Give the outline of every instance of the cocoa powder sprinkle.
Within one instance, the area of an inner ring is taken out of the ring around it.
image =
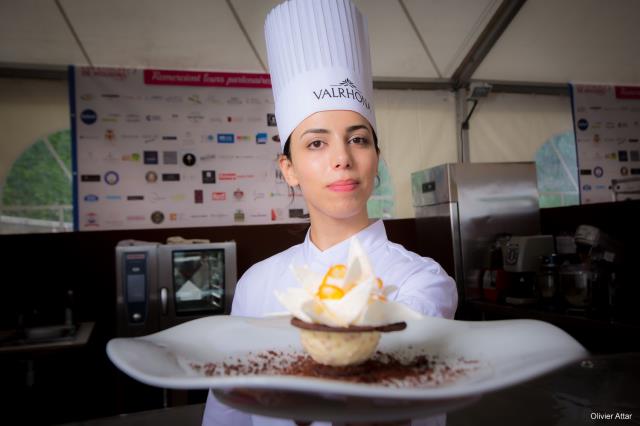
[[[342,367],[335,367],[319,364],[306,354],[270,350],[265,352],[247,355],[246,359],[237,358],[232,361],[217,363],[188,363],[196,373],[212,376],[283,375],[318,378],[356,383],[381,385],[393,387],[432,387],[451,383],[466,376],[480,368],[480,363],[476,360],[469,360],[459,357],[444,361],[437,356],[425,354],[415,354],[409,357],[377,351],[372,358],[359,365]]]

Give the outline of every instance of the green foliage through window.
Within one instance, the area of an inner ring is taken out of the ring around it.
[[[50,135],[44,140],[38,140],[26,150],[13,164],[5,182],[2,194],[2,205],[11,209],[3,211],[3,215],[10,216],[55,221],[60,221],[60,206],[72,204],[72,182],[67,173],[72,171],[70,130],[63,130]],[[72,210],[67,207],[64,211],[64,222],[72,222]],[[47,145],[47,140],[59,159],[60,163],[55,157]],[[31,207],[19,210],[14,208],[22,206]],[[61,167],[60,162],[65,165],[66,171]],[[34,209],[35,205],[44,209]]]

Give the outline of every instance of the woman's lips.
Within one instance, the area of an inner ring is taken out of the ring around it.
[[[359,183],[358,181],[351,179],[346,180],[342,180],[336,181],[328,185],[329,189],[336,192],[349,192],[355,190]]]

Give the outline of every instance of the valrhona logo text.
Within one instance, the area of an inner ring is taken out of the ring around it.
[[[321,89],[317,91],[313,91],[314,96],[319,100],[327,98],[342,98],[353,99],[355,100],[370,110],[370,105],[368,101],[361,93],[355,84],[347,78],[338,84],[333,85],[329,88]]]

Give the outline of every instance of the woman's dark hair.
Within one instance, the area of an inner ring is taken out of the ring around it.
[[[292,161],[291,152],[290,148],[291,136],[289,136],[286,142],[283,150],[283,154],[290,162]],[[378,145],[378,139],[375,130],[372,129],[374,144],[375,149],[378,156],[380,152]],[[289,187],[289,191],[292,199],[291,204],[295,198],[295,191],[293,187]],[[376,175],[377,182],[376,187],[380,185],[380,181],[379,176]]]

